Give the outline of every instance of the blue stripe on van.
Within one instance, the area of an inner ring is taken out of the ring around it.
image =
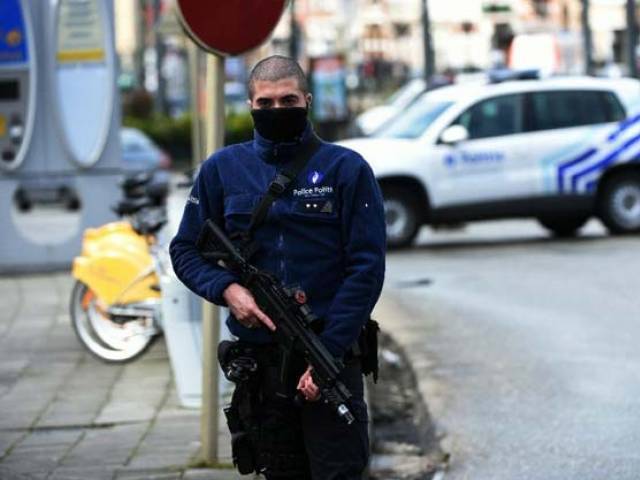
[[[592,156],[597,152],[596,148],[592,147],[578,156],[571,160],[567,162],[560,164],[558,172],[558,192],[562,193],[564,189],[563,184],[564,177],[566,169],[571,167],[586,160]]]
[[[616,160],[619,155],[640,141],[640,134],[628,139],[628,140],[597,163],[573,175],[571,181],[572,191],[576,191],[577,187],[577,183],[579,179],[595,171],[603,169]]]

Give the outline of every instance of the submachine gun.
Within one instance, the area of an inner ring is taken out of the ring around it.
[[[311,374],[314,382],[318,387],[325,402],[349,425],[354,421],[354,417],[348,407],[348,401],[352,395],[338,377],[344,366],[342,362],[331,355],[312,328],[312,324],[317,319],[306,302],[306,297],[301,290],[285,287],[275,276],[252,265],[219,227],[212,220],[207,220],[203,226],[196,244],[199,251],[204,258],[217,264],[221,262],[223,267],[239,276],[241,284],[251,292],[260,308],[273,320],[277,327],[275,334],[277,341],[289,349],[296,349],[301,352],[312,369]]]

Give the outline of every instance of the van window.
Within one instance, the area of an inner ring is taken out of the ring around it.
[[[602,91],[550,91],[530,93],[528,99],[526,131],[535,131],[565,128],[618,121],[624,119],[625,115],[624,110],[613,93]]]
[[[484,138],[508,135],[522,132],[522,104],[523,96],[519,94],[508,95],[500,96],[484,100],[472,106],[459,116],[453,124],[463,125],[468,131],[470,140]]]
[[[609,122],[621,121],[626,118],[626,114],[625,110],[617,96],[612,92],[600,92],[601,95],[604,102],[607,118]]]

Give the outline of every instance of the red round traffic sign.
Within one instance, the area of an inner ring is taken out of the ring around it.
[[[275,27],[281,16],[287,0],[177,0],[177,9],[180,20],[188,35],[202,48],[211,52],[224,55],[238,55],[258,46],[265,41]]]

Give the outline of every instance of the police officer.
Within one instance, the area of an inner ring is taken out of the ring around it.
[[[330,352],[346,364],[341,379],[353,395],[350,406],[357,421],[347,426],[319,397],[319,392],[306,365],[294,359],[285,387],[302,395],[305,400],[301,405],[281,396],[283,376],[268,373],[282,371],[276,356],[263,355],[262,360],[276,369],[264,368],[258,386],[258,412],[253,414],[260,433],[253,440],[259,450],[257,470],[269,479],[284,478],[323,480],[360,479],[368,460],[367,410],[363,397],[363,381],[357,350],[354,346],[380,294],[384,276],[385,226],[381,193],[369,165],[359,154],[342,147],[318,140],[319,145],[286,191],[271,206],[264,222],[255,231],[253,238],[258,248],[251,263],[274,274],[286,284],[299,284],[302,288],[314,313],[324,321],[320,339]],[[249,77],[249,101],[254,124],[254,140],[220,149],[203,163],[185,208],[179,231],[171,243],[170,250],[174,271],[186,286],[206,300],[229,308],[228,328],[241,342],[269,352],[274,343],[272,333],[278,327],[257,305],[249,291],[241,285],[233,274],[203,259],[194,245],[204,220],[212,219],[231,235],[246,231],[253,211],[279,170],[287,166],[307,143],[317,138],[307,117],[312,99],[304,73],[295,60],[281,56],[271,56],[257,63]]]

